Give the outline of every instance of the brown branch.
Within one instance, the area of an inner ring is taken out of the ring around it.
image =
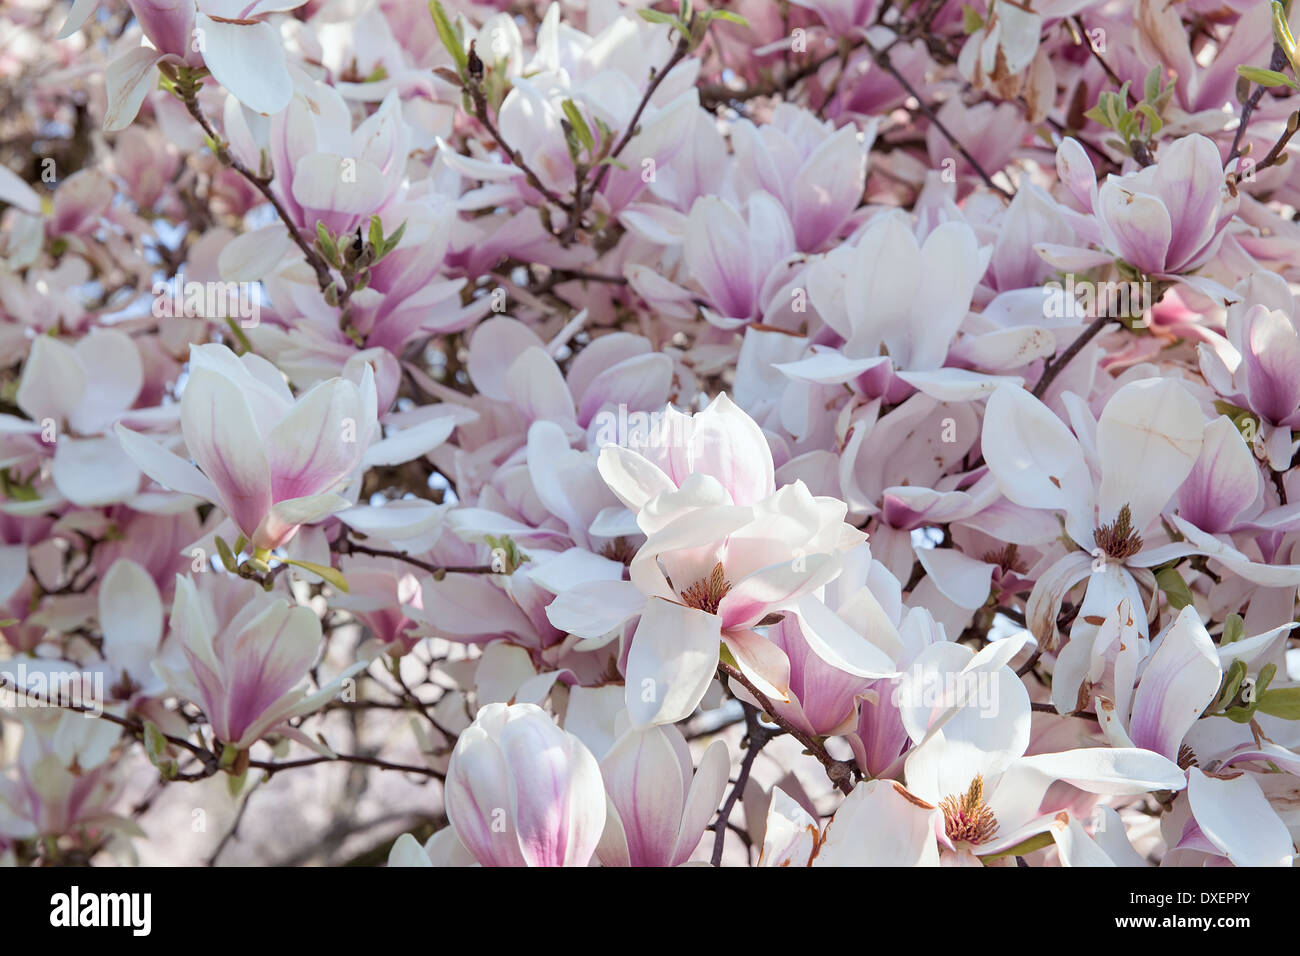
[[[853,762],[837,760],[830,755],[823,744],[796,727],[786,719],[778,714],[772,702],[738,669],[724,662],[719,662],[718,669],[721,674],[735,681],[746,689],[760,704],[768,718],[785,732],[800,742],[810,754],[821,762],[831,782],[846,795],[854,789],[851,779],[857,772]]]

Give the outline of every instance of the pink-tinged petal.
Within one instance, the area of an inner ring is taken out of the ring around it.
[[[35,422],[39,423],[47,417],[58,425],[71,416],[81,403],[87,387],[87,373],[73,347],[48,336],[38,336],[33,343],[24,366],[15,401],[19,408]]]
[[[1245,774],[1229,779],[1209,776],[1195,767],[1188,771],[1188,801],[1196,824],[1204,835],[1217,849],[1237,866],[1293,866],[1294,845],[1288,828],[1278,816],[1252,775]]]
[[[504,755],[487,730],[477,721],[459,735],[448,769],[444,797],[447,815],[461,842],[479,863],[485,866],[527,866],[510,816],[515,802],[516,783]]]
[[[154,86],[156,65],[164,59],[164,55],[150,48],[141,46],[119,57],[109,64],[105,72],[105,84],[107,101],[104,118],[104,131],[112,132],[124,129],[130,125],[138,113],[145,97]]]
[[[690,471],[705,473],[715,478],[730,492],[733,503],[740,505],[753,504],[771,495],[775,490],[774,467],[770,448],[761,428],[723,392],[710,403],[707,408],[692,419],[689,449]]]
[[[1148,661],[1135,694],[1129,734],[1136,745],[1176,760],[1183,739],[1219,690],[1222,673],[1216,648],[1193,608],[1189,606],[1183,609]]]
[[[634,634],[628,656],[626,676],[626,701],[633,726],[674,723],[690,715],[703,698],[717,668],[719,645],[721,637],[720,620],[717,616],[655,597],[649,601]]]
[[[582,397],[578,415],[578,423],[586,428],[601,408],[614,409],[620,406],[630,409],[644,409],[661,407],[666,403],[670,390],[674,371],[671,359],[662,353],[651,353],[628,358],[615,364],[596,376]]]
[[[687,860],[698,845],[707,825],[719,806],[728,781],[730,759],[726,744],[721,740],[714,740],[706,750],[696,770],[687,794],[676,846],[672,855],[673,865],[679,865]],[[684,737],[681,742],[684,749],[685,743]]]
[[[51,467],[51,476],[60,493],[73,503],[86,508],[121,503],[133,498],[139,489],[141,474],[114,436],[86,439],[65,436],[59,439]]]
[[[278,501],[320,494],[332,489],[358,466],[374,426],[373,421],[364,420],[365,409],[361,391],[352,382],[337,378],[320,383],[299,399],[287,416],[273,427],[267,437],[266,446],[273,500]]]
[[[1279,423],[1287,420],[1300,409],[1300,337],[1287,314],[1279,310],[1270,311],[1260,304],[1250,309],[1242,319],[1243,348],[1242,365],[1238,370],[1238,381],[1244,372],[1251,409],[1270,422]]]
[[[215,486],[192,464],[140,434],[117,424],[114,429],[123,450],[141,471],[160,485],[182,494],[188,494],[214,502],[219,501],[219,494]]]
[[[242,532],[250,539],[272,504],[270,467],[262,445],[254,415],[244,396],[232,381],[209,369],[200,367],[191,371],[181,401],[182,430],[191,456],[218,491],[221,503]]]
[[[1209,242],[1215,231],[1220,213],[1221,199],[1225,191],[1223,168],[1218,146],[1204,135],[1192,134],[1175,140],[1162,150],[1152,184],[1158,195],[1177,223],[1168,248],[1167,264],[1170,271],[1183,271],[1193,257]]]
[[[127,0],[142,31],[160,53],[173,55],[183,59],[189,54],[195,18],[195,0]]]
[[[873,780],[859,783],[839,807],[827,827],[820,849],[812,864],[816,866],[914,867],[940,865],[936,829],[940,814],[936,807],[910,793],[897,782]]]
[[[920,548],[915,552],[927,574],[934,582],[941,593],[959,607],[969,610],[979,608],[988,600],[994,566],[966,555],[954,548]]]
[[[553,626],[560,630],[593,641],[610,634],[642,610],[646,602],[644,595],[630,582],[597,581],[570,589],[560,594],[546,609],[547,618]]]
[[[601,448],[599,459],[599,472],[611,491],[634,513],[639,512],[653,498],[676,489],[676,485],[659,467],[638,453],[611,442]]]
[[[866,177],[867,155],[855,124],[849,123],[822,142],[808,158],[800,170],[793,187],[792,208],[796,243],[800,250],[811,252],[832,236],[861,200]]]
[[[897,667],[891,657],[866,635],[870,635],[882,643],[898,640],[897,632],[886,613],[874,596],[864,589],[859,607],[861,628],[850,626],[814,595],[803,598],[797,607],[800,634],[811,651],[825,664],[836,670],[865,679],[872,679],[891,676],[897,673]]]
[[[531,347],[518,357],[508,369],[506,381],[507,398],[528,422],[547,420],[570,424],[576,422],[576,413],[572,397],[555,362],[543,348]]]
[[[670,866],[680,827],[688,783],[683,777],[683,771],[690,772],[689,762],[684,769],[668,735],[681,733],[670,726],[628,730],[601,762],[600,768],[607,792],[618,813],[625,837],[630,866]]]
[[[756,310],[751,250],[748,242],[749,228],[744,219],[728,204],[716,196],[705,196],[695,202],[689,215],[683,253],[694,277],[718,311],[727,317],[751,318]]]
[[[78,341],[73,350],[85,373],[85,391],[77,407],[69,416],[68,423],[73,430],[87,435],[104,430],[136,401],[144,382],[144,368],[139,349],[131,337],[115,329],[96,329]]]
[[[162,634],[164,617],[161,597],[151,575],[139,563],[126,559],[119,559],[113,563],[101,582],[98,599],[98,615],[103,634],[103,649],[105,657],[116,666],[122,667],[137,678],[148,673],[150,663],[157,653]]]
[[[999,388],[988,400],[981,439],[988,466],[1004,495],[1013,502],[1026,507],[1048,509],[1079,515],[1076,524],[1091,522],[1092,481],[1078,441],[1063,422],[1040,401],[1021,388]]]
[[[1128,383],[1112,396],[1099,418],[1097,429],[1097,447],[1102,478],[1098,496],[1098,520],[1100,524],[1112,523],[1123,506],[1128,504],[1134,530],[1143,531],[1161,512],[1192,469],[1201,450],[1204,421],[1198,402],[1182,384],[1172,379],[1149,378]]]
[[[1172,234],[1171,214],[1162,201],[1154,196],[1134,192],[1126,187],[1124,180],[1111,176],[1098,192],[1097,211],[1110,247],[1126,261],[1141,272],[1151,274],[1164,272]]]
[[[764,841],[757,866],[766,867],[808,866],[820,841],[820,829],[815,819],[797,802],[778,787],[772,790],[764,834]]]
[[[470,341],[469,358],[467,370],[471,381],[480,393],[492,399],[503,401],[508,398],[508,371],[518,357],[531,347],[544,348],[544,343],[532,330],[519,321],[503,317],[494,317],[483,322],[476,328]]]
[[[598,762],[577,738],[557,728],[539,708],[525,704],[513,706],[499,737],[500,748],[516,782],[513,814],[519,845],[524,860],[528,866],[586,866],[594,854],[606,822],[606,797]]]
[[[308,673],[321,646],[320,618],[308,607],[289,607],[285,602],[275,601],[237,634],[227,651],[227,692],[229,696],[229,732],[240,744],[251,744],[251,740],[243,739]]]
[[[724,635],[723,640],[742,674],[768,699],[777,703],[789,701],[790,662],[783,651],[764,637],[751,630],[729,630]],[[743,693],[743,687],[737,691]]]
[[[1230,530],[1236,518],[1252,504],[1260,494],[1262,480],[1253,453],[1232,421],[1224,415],[1206,426],[1201,452],[1191,472],[1178,490],[1178,511],[1181,516],[1211,534]]]
[[[293,95],[293,84],[287,69],[283,45],[276,30],[266,22],[247,24],[230,22],[199,13],[196,18],[196,28],[204,30],[205,46],[203,52],[204,62],[216,80],[242,103],[255,112],[266,114],[278,113],[288,105]]]

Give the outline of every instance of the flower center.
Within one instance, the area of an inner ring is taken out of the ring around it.
[[[944,817],[946,834],[954,844],[967,843],[973,845],[979,845],[992,839],[999,829],[995,815],[984,801],[983,796],[984,783],[982,775],[976,775],[965,795],[952,795],[941,800],[939,805]]]
[[[1118,560],[1123,560],[1137,554],[1143,546],[1143,539],[1132,527],[1132,517],[1129,505],[1125,504],[1118,513],[1114,522],[1100,527],[1094,530],[1094,541],[1097,547],[1107,555]]]
[[[715,564],[709,577],[696,582],[681,592],[682,601],[686,606],[704,611],[711,614],[716,614],[721,601],[730,589],[730,582],[726,580],[724,565],[720,562]]]

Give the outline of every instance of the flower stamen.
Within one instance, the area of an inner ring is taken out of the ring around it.
[[[944,816],[946,834],[955,845],[963,843],[977,845],[988,842],[996,835],[999,825],[993,812],[984,801],[984,783],[982,775],[976,775],[965,795],[952,795],[941,800],[939,806]]]
[[[687,588],[681,593],[682,601],[686,606],[704,611],[711,614],[716,614],[721,601],[730,589],[730,583],[726,578],[724,565],[718,561],[707,579],[701,579]]]

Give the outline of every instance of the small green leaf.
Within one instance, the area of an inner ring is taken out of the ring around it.
[[[285,563],[301,568],[321,578],[338,590],[348,594],[349,590],[346,580],[340,571],[332,567],[309,562],[285,558]]]
[[[745,27],[749,26],[748,20],[744,17],[731,11],[723,10],[714,10],[709,12],[709,18],[715,20],[721,20]]]
[[[962,20],[963,30],[966,35],[970,35],[976,32],[984,26],[984,21],[981,15],[972,7],[968,4],[962,4]]]
[[[1285,7],[1277,0],[1273,0],[1272,5],[1274,39],[1282,49],[1296,74],[1300,77],[1300,60],[1297,56],[1296,43],[1289,26]]]
[[[1173,566],[1161,570],[1156,575],[1156,581],[1159,588],[1165,593],[1170,607],[1174,610],[1180,610],[1193,603],[1193,595],[1180,573]]]
[[[238,566],[235,555],[222,537],[216,536],[215,540],[219,556],[222,564],[226,570],[232,573],[237,572]]]
[[[468,57],[464,47],[460,32],[452,23],[439,0],[430,0],[429,8],[433,18],[437,32],[444,46],[448,51],[456,64],[458,73],[464,78],[468,67]]]
[[[1244,619],[1239,615],[1234,613],[1228,615],[1225,619],[1220,642],[1221,646],[1234,643],[1244,637]]]
[[[1211,708],[1211,712],[1224,708],[1234,700],[1245,678],[1247,670],[1245,663],[1239,659],[1235,659],[1231,664],[1221,683],[1221,688]]]
[[[1258,710],[1263,713],[1286,720],[1300,720],[1300,687],[1272,688],[1259,696]]]
[[[1030,837],[1018,844],[995,854],[980,857],[981,861],[985,863],[1007,857],[1021,856],[1049,846],[1054,842],[1051,832],[1043,832]]]
[[[595,147],[595,139],[586,121],[574,102],[570,99],[564,99],[561,104],[564,114],[580,141],[587,149],[589,154],[593,152]]]
[[[659,11],[648,9],[641,9],[637,11],[640,16],[649,23],[674,24],[678,21],[675,16]]]
[[[1294,88],[1296,85],[1291,79],[1281,72],[1258,67],[1238,66],[1237,73],[1244,78],[1267,88],[1282,86],[1289,86]]]

